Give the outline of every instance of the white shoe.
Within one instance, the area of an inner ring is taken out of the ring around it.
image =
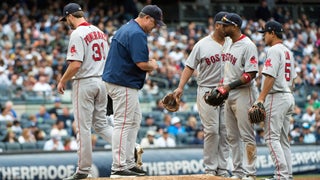
[[[236,175],[234,175],[229,178],[234,179],[240,180],[242,178]]]
[[[244,180],[256,180],[256,176],[245,176],[241,179]]]
[[[216,173],[212,171],[208,171],[204,174],[207,176],[216,176]]]
[[[227,178],[230,178],[230,175],[228,174],[220,174],[216,176]]]

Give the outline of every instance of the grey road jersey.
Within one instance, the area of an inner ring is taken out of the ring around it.
[[[267,56],[261,73],[269,75],[275,78],[275,81],[273,86],[269,93],[282,92],[291,92],[291,86],[293,82],[293,81],[297,76],[294,65],[294,58],[291,51],[285,46],[284,45],[279,43],[273,46],[268,49]],[[264,80],[264,76],[262,80],[263,82]]]
[[[208,87],[212,87],[217,86],[219,82],[223,78],[223,73],[224,59],[223,61],[224,54],[224,50],[230,46],[232,41],[229,37],[225,38],[225,42],[223,46],[219,44],[219,43],[212,39],[211,35],[208,35],[196,43],[187,60],[186,61],[186,65],[193,69],[198,69],[198,78],[197,82],[199,86]]]

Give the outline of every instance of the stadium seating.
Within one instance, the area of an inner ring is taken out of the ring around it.
[[[21,146],[20,143],[16,142],[12,143],[7,142],[5,143],[6,149],[6,151],[10,152],[13,151],[20,151],[21,150]]]
[[[5,148],[5,144],[2,142],[0,142],[0,152],[4,152],[6,149]]]
[[[36,150],[37,148],[37,147],[36,143],[26,142],[21,144],[21,149],[24,150]]]

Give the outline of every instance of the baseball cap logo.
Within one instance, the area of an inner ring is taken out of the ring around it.
[[[232,25],[238,26],[236,23],[230,20],[225,16],[223,17],[222,17],[221,21],[225,23],[234,24]]]

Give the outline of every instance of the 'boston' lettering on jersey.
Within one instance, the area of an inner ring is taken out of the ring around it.
[[[107,41],[107,38],[105,34],[101,32],[97,31],[93,31],[95,32],[92,32],[86,35],[84,39],[87,45],[92,41],[98,39],[102,39],[106,41]]]
[[[209,65],[212,63],[213,64],[220,61],[219,54],[215,54],[215,55],[208,57],[205,58],[205,60],[208,66]]]
[[[225,57],[224,61],[229,61],[232,65],[236,65],[235,64],[237,60],[237,58],[231,54],[230,53],[226,53],[224,59]]]

